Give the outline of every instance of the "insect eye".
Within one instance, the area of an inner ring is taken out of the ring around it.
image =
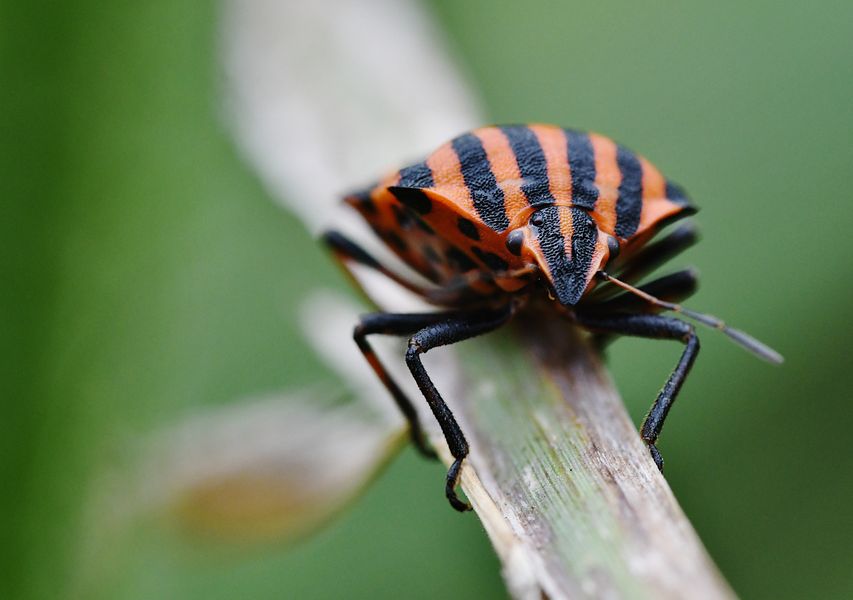
[[[520,256],[524,239],[524,235],[522,230],[518,229],[509,234],[506,241],[506,247],[514,256]]]
[[[540,213],[536,213],[531,217],[530,222],[533,226],[540,227],[543,225],[544,221],[543,217]]]
[[[612,236],[607,236],[607,243],[609,251],[609,260],[611,261],[619,255],[620,251],[620,246],[617,239]]]

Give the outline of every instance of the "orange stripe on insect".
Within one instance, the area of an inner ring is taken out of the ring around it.
[[[567,141],[564,130],[553,126],[541,125],[530,125],[530,129],[536,136],[542,149],[546,161],[550,192],[558,205],[567,205],[571,203],[572,193],[572,182],[568,159]]]
[[[558,209],[560,230],[564,240],[564,248],[566,256],[569,260],[572,260],[572,239],[574,232],[572,209]]]
[[[617,145],[611,140],[603,136],[590,132],[589,137],[594,152],[596,176],[595,183],[599,193],[594,212],[594,216],[601,230],[612,235],[615,230],[617,218],[616,206],[619,194],[619,187],[622,177],[617,161]]]
[[[658,169],[651,164],[648,160],[641,156],[638,156],[643,175],[642,185],[643,189],[643,198],[662,198],[666,196],[666,183],[665,179]]]
[[[528,201],[521,187],[523,183],[518,167],[516,158],[506,137],[500,129],[492,127],[486,127],[473,132],[480,140],[486,153],[498,186],[503,190],[505,211],[508,221],[513,222],[519,213],[528,207]]]
[[[666,198],[666,180],[659,170],[643,157],[639,157],[643,173],[643,204],[637,233],[639,234],[653,227],[662,220],[671,215],[681,212],[684,208],[672,202]]]
[[[465,183],[458,156],[449,142],[440,147],[426,159],[426,164],[432,171],[434,183],[433,189],[448,197],[462,209],[471,214],[475,214],[474,207],[468,188]]]

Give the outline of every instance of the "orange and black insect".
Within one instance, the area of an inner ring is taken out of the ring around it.
[[[387,246],[430,283],[426,285],[415,284],[385,266],[340,233],[328,232],[324,238],[342,264],[354,262],[372,267],[442,309],[418,314],[377,313],[364,316],[353,332],[356,343],[408,419],[414,444],[426,455],[435,456],[425,441],[414,407],[376,357],[366,338],[373,334],[410,336],[405,361],[442,429],[454,459],[446,477],[446,497],[457,511],[471,508],[454,493],[461,465],[469,450],[465,436],[422,365],[421,355],[433,348],[454,343],[494,330],[507,322],[533,298],[544,298],[577,324],[597,334],[599,342],[618,334],[681,341],[686,348],[659,394],[640,430],[659,469],[664,464],[655,444],[666,417],[699,351],[699,341],[691,324],[658,312],[671,311],[721,330],[747,349],[770,362],[782,362],[780,354],[715,318],[674,304],[694,293],[697,283],[693,270],[683,270],[636,287],[632,284],[697,241],[695,229],[688,223],[651,244],[649,240],[667,224],[696,213],[682,189],[668,180],[647,160],[603,136],[544,124],[484,127],[456,137],[419,162],[388,175],[379,184],[346,198]]]

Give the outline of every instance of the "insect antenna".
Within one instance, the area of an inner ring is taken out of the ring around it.
[[[670,311],[679,313],[695,321],[707,326],[721,331],[736,343],[756,356],[768,362],[775,364],[781,364],[784,360],[783,356],[768,346],[742,331],[728,326],[724,321],[712,315],[693,311],[678,304],[665,301],[651,295],[600,270],[599,277],[641,298],[654,305]]]

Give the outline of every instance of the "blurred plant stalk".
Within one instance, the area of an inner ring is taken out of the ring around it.
[[[510,594],[519,598],[733,598],[650,457],[601,364],[580,333],[546,315],[522,318],[507,330],[426,356],[427,365],[468,437],[472,449],[460,482],[498,553]],[[454,67],[430,18],[414,0],[325,0],[309,3],[283,3],[272,0],[230,0],[223,5],[222,24],[228,117],[239,144],[273,196],[315,233],[335,217],[340,194],[484,121],[469,88]],[[291,392],[288,399],[265,400],[195,417],[154,439],[151,476],[144,481],[160,480],[149,503],[172,505],[194,527],[246,538],[295,537],[326,519],[350,502],[404,442],[404,427],[391,401],[375,382],[349,337],[357,309],[334,295],[311,296],[305,307],[306,336],[351,386],[355,401],[339,409]],[[372,273],[356,273],[365,293],[378,307],[399,312],[423,310],[421,302]],[[352,213],[334,223],[382,254]],[[427,411],[421,419],[444,462],[449,463],[448,447]],[[389,364],[403,365],[398,346],[384,352]]]

